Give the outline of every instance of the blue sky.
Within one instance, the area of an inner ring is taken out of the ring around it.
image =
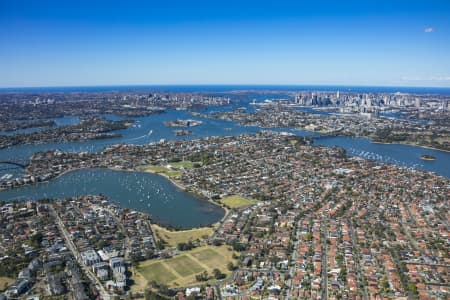
[[[319,84],[358,85],[437,86],[450,87],[450,1],[379,0],[375,1],[322,1],[233,1],[183,1],[48,1],[0,0],[0,87],[153,84]]]

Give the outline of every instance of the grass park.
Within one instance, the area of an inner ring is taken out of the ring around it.
[[[145,169],[145,171],[162,175],[164,175],[171,178],[181,176],[183,172],[179,169],[183,168],[187,170],[194,168],[195,163],[196,164],[202,164],[198,162],[194,162],[187,160],[183,160],[185,161],[176,162],[172,162],[164,166],[162,165],[148,165]]]
[[[135,282],[137,286],[147,286],[148,282],[154,281],[160,284],[165,284],[171,287],[195,285],[199,283],[194,276],[205,271],[211,276],[216,268],[226,275],[231,274],[227,267],[228,262],[236,263],[232,257],[234,252],[229,246],[202,246],[189,251],[182,252],[174,257],[168,259],[150,260],[140,263],[136,270]]]
[[[149,165],[145,170],[148,172],[154,173],[167,176],[168,177],[177,177],[182,175],[182,172],[178,170],[171,169],[165,166],[157,165]]]
[[[8,287],[14,283],[15,281],[14,279],[7,277],[0,277],[0,292],[5,291],[7,288]]]
[[[207,238],[213,234],[214,228],[210,227],[205,227],[187,230],[175,231],[171,231],[163,227],[159,226],[155,224],[152,224],[152,228],[158,238],[165,241],[169,247],[176,247],[180,243],[186,243],[190,241],[194,241],[198,239],[202,240]]]
[[[256,200],[254,200],[242,197],[238,195],[232,195],[234,196],[229,196],[221,199],[221,202],[230,208],[237,208],[239,207],[252,205],[256,203]]]
[[[194,162],[187,160],[182,160],[184,161],[177,162],[173,162],[169,163],[172,167],[177,168],[183,168],[187,170],[194,168],[194,165],[197,164],[201,165],[201,162]]]

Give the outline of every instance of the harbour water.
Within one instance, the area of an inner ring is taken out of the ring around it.
[[[442,151],[424,148],[416,146],[399,144],[386,144],[372,143],[369,138],[353,137],[328,137],[314,141],[316,145],[333,146],[338,146],[346,149],[348,155],[361,157],[367,159],[383,162],[405,167],[430,171],[441,175],[450,178],[450,153]],[[429,154],[437,158],[435,160],[422,160],[420,157],[425,154]]]
[[[201,200],[194,196],[181,190],[164,177],[152,173],[119,171],[104,169],[80,169],[65,174],[51,181],[0,192],[0,199],[17,200],[40,199],[46,198],[51,199],[72,197],[87,194],[104,194],[113,202],[118,204],[122,207],[149,213],[154,221],[161,224],[182,228],[189,228],[207,225],[220,220],[224,215],[224,209],[207,201]]]
[[[73,196],[80,193],[102,193],[124,206],[149,212],[153,219],[163,224],[187,228],[217,222],[224,214],[220,208],[178,190],[169,181],[157,175],[142,173],[128,173],[105,170],[81,170],[69,173],[48,183],[24,187],[14,190],[0,192],[0,200],[14,200],[30,198],[48,197],[52,198]],[[123,136],[116,138],[81,142],[40,144],[18,146],[0,150],[0,161],[26,162],[35,152],[56,149],[74,152],[89,151],[87,152],[99,151],[108,145],[122,143],[142,145],[161,140],[192,139],[211,136],[235,135],[245,133],[253,133],[266,129],[255,126],[243,126],[233,121],[204,118],[192,115],[189,111],[169,110],[164,113],[145,117],[133,118],[136,122],[131,128],[115,131]],[[450,178],[450,153],[413,146],[393,144],[376,144],[365,138],[339,137],[325,137],[315,140],[315,145],[338,146],[346,149],[348,154],[400,166],[431,171],[446,177]],[[202,121],[201,125],[188,128],[193,134],[186,136],[177,136],[173,131],[178,128],[165,126],[164,122],[176,119],[194,119]],[[212,111],[230,110],[236,107],[247,107],[252,110],[253,106],[249,104],[252,99],[259,101],[275,97],[273,94],[240,95],[240,102],[226,107],[214,107],[201,113],[208,113]],[[5,175],[20,176],[24,170],[8,164],[0,164],[0,178]],[[270,130],[286,131],[303,136],[319,136],[309,131],[280,128]],[[436,157],[436,161],[424,161],[419,158],[425,154],[430,154]],[[117,120],[122,118],[118,116],[106,115],[104,117]],[[72,124],[80,120],[68,118],[67,123]],[[277,97],[285,95],[280,92]]]
[[[71,125],[75,125],[80,123],[80,118],[77,116],[62,116],[64,117],[56,118],[50,118],[47,120],[51,120],[55,122],[55,126],[51,127],[43,126],[45,127],[34,127],[12,131],[0,131],[0,135],[13,135],[30,133],[37,132],[49,129],[50,128],[54,128]]]

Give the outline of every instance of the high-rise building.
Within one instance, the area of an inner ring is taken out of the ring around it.
[[[415,100],[415,106],[416,108],[420,108],[421,107],[421,103],[420,98],[416,97]]]

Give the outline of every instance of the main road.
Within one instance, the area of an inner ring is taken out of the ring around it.
[[[298,220],[294,229],[295,231],[295,239],[293,245],[291,257],[290,261],[289,272],[290,279],[289,280],[289,289],[287,292],[287,298],[290,299],[292,298],[292,292],[294,287],[293,284],[293,279],[295,276],[298,269],[298,265],[297,261],[298,257],[298,250],[300,242],[300,234],[301,220],[302,219]]]
[[[360,255],[359,247],[357,242],[355,230],[354,229],[353,220],[350,220],[349,225],[350,233],[352,241],[353,249],[353,253],[355,260],[356,271],[358,279],[358,281],[363,288],[362,291],[362,299],[365,300],[369,300],[368,296],[367,287],[364,280],[363,270],[361,266]]]
[[[328,267],[328,247],[327,243],[328,237],[328,219],[327,217],[323,217],[321,221],[321,226],[320,230],[321,234],[322,254],[322,299],[328,299],[328,271],[327,273]]]
[[[127,231],[124,226],[122,222],[113,211],[108,208],[105,208],[106,212],[107,211],[117,224],[120,229],[121,233],[123,234],[125,238],[123,242],[123,249],[124,253],[123,253],[125,260],[128,260],[129,256],[129,254],[131,251],[131,244],[130,239],[128,235]]]
[[[52,214],[55,218],[57,222],[57,226],[62,233],[67,244],[74,257],[75,257],[79,265],[80,265],[91,282],[98,290],[102,300],[111,300],[111,295],[107,292],[102,284],[92,272],[89,267],[85,265],[81,258],[80,254],[67,231],[59,216],[55,210],[52,204],[50,204],[50,210]]]

